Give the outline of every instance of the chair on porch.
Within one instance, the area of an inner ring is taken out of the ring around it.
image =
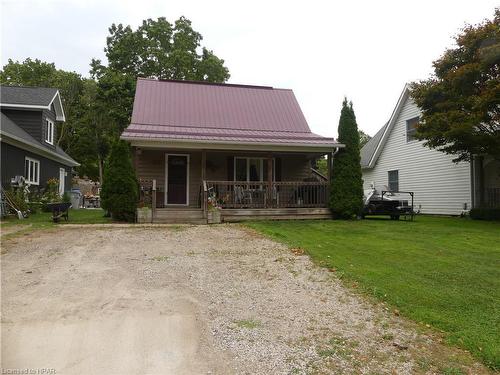
[[[243,186],[239,185],[235,185],[234,190],[234,199],[236,204],[250,204],[250,206],[253,202],[252,193],[249,189],[244,189]]]

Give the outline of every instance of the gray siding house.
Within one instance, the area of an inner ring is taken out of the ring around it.
[[[152,190],[152,221],[157,222],[179,222],[193,220],[206,223],[210,207],[216,205],[220,208],[223,221],[238,221],[250,218],[308,218],[329,217],[328,200],[329,181],[318,179],[311,168],[317,158],[327,155],[330,166],[333,151],[342,145],[334,140],[312,133],[292,90],[258,86],[167,80],[138,79],[131,122],[120,137],[132,145],[135,170],[143,192]]]
[[[60,194],[71,189],[72,168],[79,165],[57,145],[57,139],[56,122],[66,121],[59,91],[53,88],[6,86],[0,86],[0,103],[1,177],[2,187],[7,188],[15,176],[23,176],[30,185],[43,188],[49,178],[59,179],[59,190]]]
[[[423,146],[424,141],[414,139],[415,127],[422,112],[409,96],[409,87],[406,85],[389,120],[361,150],[361,163],[365,190],[374,185],[377,190],[414,191],[416,208],[423,213],[432,214],[458,215],[472,207],[496,207],[500,202],[500,163],[487,156],[475,156],[472,162],[453,163],[453,156]]]

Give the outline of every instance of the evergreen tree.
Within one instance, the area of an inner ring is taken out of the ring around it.
[[[104,175],[101,193],[101,206],[110,213],[113,219],[128,221],[134,221],[138,199],[138,184],[132,164],[130,150],[129,146],[126,142],[119,140],[112,145],[110,154],[104,170]]]
[[[352,103],[344,99],[339,122],[338,133],[338,142],[345,144],[345,148],[340,149],[333,161],[331,188],[330,206],[335,217],[349,219],[361,214],[362,207],[362,200],[363,194],[359,147],[360,139]]]

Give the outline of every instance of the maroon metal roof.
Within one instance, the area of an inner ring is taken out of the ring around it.
[[[225,84],[210,84],[202,82],[178,81],[164,81],[138,78],[131,123],[121,136],[127,139],[158,139],[209,140],[231,142],[241,142],[311,144],[335,144],[334,139],[322,137],[311,132],[292,90],[268,87]]]

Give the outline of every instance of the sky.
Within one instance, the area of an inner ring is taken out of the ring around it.
[[[182,15],[191,20],[193,28],[204,36],[202,44],[224,60],[231,74],[230,83],[261,85],[293,89],[312,131],[325,136],[336,136],[341,106],[344,96],[353,102],[359,128],[372,136],[388,120],[405,83],[429,77],[432,72],[432,62],[455,43],[453,38],[466,23],[476,24],[487,18],[492,18],[497,1],[483,0],[428,0],[410,1],[382,0],[306,1],[254,0],[250,1],[220,0],[144,0],[138,1],[118,0],[1,0],[1,65],[6,64],[9,58],[21,61],[28,57],[55,63],[58,68],[77,72],[87,77],[91,58],[105,59],[104,48],[109,26],[120,23],[137,27],[143,19],[165,17],[172,23]]]

